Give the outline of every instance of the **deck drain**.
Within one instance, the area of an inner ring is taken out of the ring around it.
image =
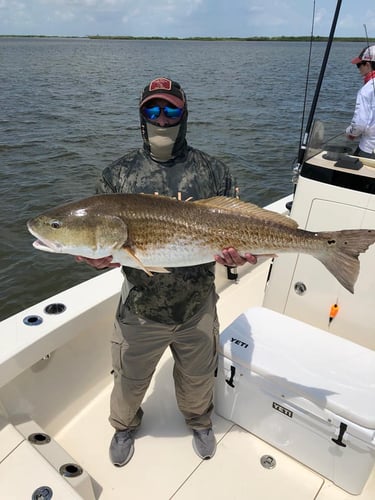
[[[302,282],[296,282],[294,285],[294,290],[296,294],[301,296],[305,294],[307,290],[307,289],[306,285]]]
[[[42,486],[38,488],[33,492],[32,496],[32,500],[49,500],[53,497],[53,492],[51,488],[47,486]]]
[[[44,433],[40,432],[36,433],[34,433],[29,435],[28,437],[28,441],[33,444],[38,445],[42,445],[47,444],[51,441],[51,437],[48,435]]]
[[[83,469],[77,464],[73,463],[67,463],[63,465],[62,465],[59,470],[60,474],[65,477],[75,477],[79,476],[83,473]]]
[[[276,467],[276,461],[272,456],[268,455],[265,455],[261,457],[260,461],[262,466],[267,469],[272,469]]]

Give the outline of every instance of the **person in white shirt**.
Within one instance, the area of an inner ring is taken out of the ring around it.
[[[354,58],[351,63],[356,65],[364,81],[364,85],[360,89],[357,94],[355,109],[353,117],[349,126],[346,130],[346,136],[351,140],[359,139],[358,146],[353,154],[360,157],[375,158],[375,45],[366,47],[362,50],[358,57]]]

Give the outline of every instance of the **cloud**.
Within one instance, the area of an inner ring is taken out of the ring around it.
[[[313,6],[311,2],[296,0],[161,0],[155,2],[148,0],[0,0],[0,34],[88,35],[87,34],[178,37],[201,36],[261,36],[308,35],[311,31]],[[343,2],[337,29],[337,36],[364,36],[363,23],[366,23],[370,37],[375,36],[375,8],[373,0],[361,0],[361,11],[355,2]],[[316,7],[314,33],[318,35],[328,35],[337,0],[316,0]]]

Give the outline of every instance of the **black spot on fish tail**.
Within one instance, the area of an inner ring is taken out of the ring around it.
[[[359,255],[367,250],[375,241],[375,230],[359,229],[361,230],[345,230],[328,233],[320,232],[319,237],[327,238],[327,244],[326,249],[315,255],[335,277],[349,292],[354,293],[354,286],[358,277],[360,269]]]

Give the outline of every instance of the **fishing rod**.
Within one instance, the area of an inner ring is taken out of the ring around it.
[[[333,40],[337,22],[341,6],[342,0],[338,0],[337,2],[335,11],[327,44],[318,79],[307,122],[304,134],[299,147],[297,162],[294,168],[294,171],[297,177],[300,171],[309,139],[318,100],[324,76]]]

